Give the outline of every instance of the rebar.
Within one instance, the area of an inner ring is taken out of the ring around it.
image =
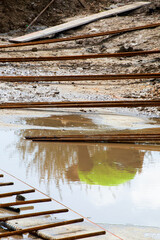
[[[5,183],[0,183],[0,187],[5,186],[15,185],[14,184],[13,182],[3,182]]]
[[[5,237],[16,235],[27,233],[31,233],[35,231],[41,230],[54,227],[62,226],[66,225],[71,224],[82,222],[85,220],[82,218],[79,219],[69,220],[67,221],[59,222],[48,224],[43,225],[39,226],[32,227],[20,230],[9,232],[4,233],[0,234],[0,238]]]
[[[49,198],[45,199],[38,199],[34,200],[22,201],[13,202],[5,203],[0,204],[0,208],[9,207],[9,206],[22,205],[30,204],[39,203],[53,201]]]
[[[0,109],[6,109],[33,108],[100,108],[106,108],[125,107],[129,108],[142,107],[160,107],[160,100],[134,100],[126,101],[122,100],[124,101],[82,101],[74,102],[76,101],[68,102],[70,101],[62,102],[34,102],[14,103],[1,103],[0,105]]]
[[[94,232],[83,234],[72,236],[68,237],[70,236],[62,238],[58,238],[57,240],[73,240],[85,238],[97,236],[106,234],[106,232],[104,231],[96,231],[98,232]]]
[[[107,58],[116,57],[114,58],[123,57],[129,57],[145,55],[155,54],[159,54],[160,52],[159,48],[158,50],[153,50],[139,51],[127,52],[109,53],[97,54],[81,55],[77,55],[59,56],[53,56],[47,57],[49,56],[41,57],[17,57],[7,58],[9,57],[0,58],[0,62],[27,62],[44,61],[58,61],[75,60],[79,60],[92,59],[103,58]]]
[[[7,197],[19,194],[24,194],[31,193],[35,192],[35,189],[30,189],[28,190],[24,190],[12,192],[4,193],[0,193],[0,198]]]
[[[58,209],[56,210],[51,210],[42,212],[38,212],[26,214],[13,216],[0,217],[0,221],[8,221],[18,219],[33,217],[37,216],[48,215],[53,214],[64,213],[70,211],[67,209]]]
[[[53,76],[0,76],[0,81],[9,82],[37,82],[42,81],[46,82],[53,81],[61,81],[59,82],[66,81],[88,81],[93,80],[93,81],[112,80],[116,80],[135,79],[145,79],[156,78],[160,78],[160,73],[137,73],[135,74],[114,74],[96,75],[79,75]]]
[[[23,46],[30,46],[44,44],[54,43],[68,41],[72,41],[81,39],[85,39],[89,38],[98,37],[109,35],[123,33],[134,31],[141,30],[149,28],[154,28],[160,26],[160,23],[152,23],[154,24],[149,24],[141,26],[128,28],[124,29],[115,30],[102,32],[98,33],[90,34],[81,35],[77,36],[68,37],[56,39],[51,39],[38,41],[23,43],[10,44],[4,45],[0,45],[0,48],[20,47]]]

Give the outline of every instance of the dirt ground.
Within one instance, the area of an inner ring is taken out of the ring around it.
[[[0,102],[47,101],[82,100],[108,100],[112,99],[116,100],[147,99],[160,99],[160,79],[148,79],[146,80],[129,80],[96,82],[92,81],[85,82],[59,83],[31,83],[27,84],[21,83],[0,83]],[[158,54],[132,57],[126,58],[109,58],[67,61],[47,62],[21,63],[0,63],[0,75],[54,75],[101,74],[140,73],[146,73],[159,72],[160,66],[160,58]],[[51,56],[72,55],[96,53],[116,52],[129,49],[138,50],[160,49],[160,27],[149,29],[127,33],[90,39],[73,41],[54,44],[48,44],[29,47],[9,48],[5,50],[1,50],[1,57],[36,56]],[[111,18],[107,18],[67,32],[58,35],[57,37],[74,36],[89,33],[93,33],[136,26],[139,26],[160,21],[160,1],[151,1],[152,3],[143,8],[122,16],[116,16]],[[89,10],[85,10],[82,6],[79,6],[79,2],[74,0],[70,3],[74,5],[70,13],[69,1],[65,1],[64,13],[58,14],[59,9],[63,10],[64,1],[56,1],[48,12],[48,14],[55,8],[56,13],[60,20],[55,19],[57,23],[76,19],[90,13],[118,6],[118,1],[102,1],[88,1]],[[19,21],[13,22],[12,16],[10,19],[10,25],[5,25],[6,21],[2,21],[3,27],[0,27],[2,31],[15,30],[5,33],[1,33],[0,38],[0,44],[6,44],[11,37],[23,34],[23,26],[17,25]],[[54,18],[50,18],[46,11],[42,19],[37,22],[38,26],[45,25],[49,18],[48,26],[54,24]],[[14,6],[14,1],[5,0],[0,6],[7,10],[10,7],[15,7],[14,17],[21,5]],[[44,0],[42,5],[37,1],[33,1],[34,17],[37,13],[37,6],[43,8],[47,4]],[[155,113],[159,118],[159,109],[149,109],[138,109],[148,114]],[[26,7],[26,16],[30,10],[28,0],[26,6],[23,0],[22,13],[25,5]],[[25,21],[24,25],[28,24],[32,19]]]
[[[63,22],[65,18],[72,17],[79,15],[84,14],[94,13],[126,4],[136,2],[136,0],[124,0],[120,1],[114,0],[85,0],[86,4],[86,7],[82,6],[81,1],[79,0],[55,0],[49,7],[41,16],[36,22],[36,25],[41,26],[41,25],[46,26],[51,26]],[[37,15],[45,8],[47,4],[51,2],[51,0],[42,0],[44,1],[36,0],[1,0],[0,5],[0,14],[1,18],[0,27],[0,32],[7,32],[11,30],[19,30],[21,31],[26,28]],[[140,10],[145,14],[156,14],[160,9],[160,4],[159,0],[151,0],[152,3],[149,8],[144,7]]]

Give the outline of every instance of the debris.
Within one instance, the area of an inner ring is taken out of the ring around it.
[[[148,4],[150,4],[150,2],[137,2],[132,4],[131,4],[106,11],[91,15],[83,18],[59,25],[45,29],[46,30],[38,31],[33,33],[27,34],[23,36],[11,39],[9,40],[12,42],[26,42],[41,38],[44,38],[52,35],[53,36],[57,33],[65,31],[69,29],[70,29],[87,24],[100,19],[117,15],[118,14],[130,11],[139,8]]]
[[[16,201],[25,201],[25,197],[20,194],[16,195]]]
[[[34,52],[37,52],[39,50],[35,47],[31,49],[33,53]]]
[[[126,46],[126,47],[123,45],[122,45],[117,52],[117,53],[120,52],[128,52],[141,51],[145,51],[142,49],[135,49],[131,46]]]

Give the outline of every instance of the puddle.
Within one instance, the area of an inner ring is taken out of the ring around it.
[[[158,122],[154,119],[146,119],[135,117],[118,116],[114,114],[76,114],[70,113],[66,114],[62,113],[48,113],[29,111],[21,111],[15,115],[3,112],[0,118],[0,139],[1,145],[0,149],[1,163],[1,168],[16,176],[31,185],[39,189],[88,218],[97,223],[120,224],[133,224],[143,226],[151,226],[160,227],[160,188],[159,184],[160,180],[160,146],[123,144],[71,143],[46,143],[40,142],[38,143],[24,140],[25,135],[51,135],[61,133],[100,132],[117,131],[156,132],[160,132],[160,127]]]

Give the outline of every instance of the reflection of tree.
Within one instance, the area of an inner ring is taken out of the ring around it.
[[[65,178],[65,168],[73,164],[77,161],[76,146],[72,147],[71,145],[60,144],[56,143],[33,143],[29,141],[23,141],[19,141],[17,148],[20,149],[22,155],[23,163],[25,163],[27,171],[38,171],[40,177],[39,179],[40,181],[44,180],[48,181],[54,178],[56,182],[57,186],[59,186],[59,181],[64,182]],[[59,128],[64,127],[83,127],[83,128],[97,127],[89,118],[78,115],[66,115],[55,115],[47,117],[30,118],[20,119],[28,125],[47,127],[55,127]],[[39,135],[47,135],[49,136],[55,133],[51,130],[46,130],[42,129],[40,130],[25,130],[20,132],[20,137],[30,136]],[[62,132],[58,133],[62,135]]]
[[[57,186],[60,180],[63,181],[66,179],[64,177],[65,169],[70,165],[75,163],[77,158],[76,157],[76,147],[72,147],[71,145],[60,144],[56,143],[44,143],[42,142],[36,143],[29,141],[25,141],[24,145],[24,141],[20,141],[17,146],[20,150],[22,154],[22,158],[24,163],[25,163],[27,171],[33,171],[33,170],[37,171],[40,177],[39,181],[40,180],[45,179],[48,181],[54,178],[57,182]],[[24,136],[28,135],[28,130],[23,131]]]
[[[54,179],[59,190],[60,182],[64,183],[66,181],[69,183],[74,181],[90,183],[85,178],[90,176],[90,174],[95,174],[91,184],[98,183],[98,181],[100,186],[103,180],[99,181],[100,175],[104,177],[112,173],[116,175],[120,178],[121,173],[126,174],[125,180],[127,179],[127,175],[133,178],[137,171],[141,170],[143,162],[144,152],[128,146],[127,148],[122,145],[114,145],[114,147],[108,147],[111,145],[103,144],[73,144],[46,142],[36,142],[20,140],[17,147],[21,151],[23,162],[26,166],[27,171],[35,171],[38,173],[40,182],[46,180],[48,186],[51,179]],[[81,116],[67,115],[60,116],[60,114],[45,118],[30,118],[24,119],[27,125],[54,127],[71,126],[81,127],[88,126],[86,127],[94,126],[94,123],[90,120]],[[41,129],[42,130],[24,130],[20,132],[20,137],[40,135],[54,135],[54,131]]]
[[[107,174],[107,169],[110,169],[127,173],[127,172],[134,176],[136,172],[141,170],[143,162],[144,153],[131,147],[125,148],[123,150],[123,145],[120,145],[116,148],[108,147],[108,144],[71,144],[59,143],[47,142],[38,142],[24,141],[20,141],[17,146],[20,150],[23,156],[22,159],[26,166],[27,171],[34,171],[38,172],[40,182],[46,180],[48,184],[52,178],[56,181],[57,187],[59,187],[59,183],[67,180],[69,184],[69,182],[78,181],[82,180],[82,175],[84,175],[92,172],[94,168],[94,175],[98,175],[102,170],[102,175]],[[25,136],[30,135],[30,130],[24,130],[22,133],[23,137]],[[101,168],[97,167],[94,166],[101,166]],[[115,172],[113,170],[113,175]]]
[[[90,149],[86,146],[78,146],[78,163],[73,165],[69,167],[67,171],[66,176],[69,181],[76,181],[78,180],[89,184],[108,185],[108,186],[113,185],[117,185],[128,181],[134,178],[137,171],[141,171],[142,165],[143,163],[144,153],[132,148],[124,149],[119,147],[115,148],[109,148],[105,149],[104,146],[99,147],[96,145],[97,150],[95,147],[91,153]]]

